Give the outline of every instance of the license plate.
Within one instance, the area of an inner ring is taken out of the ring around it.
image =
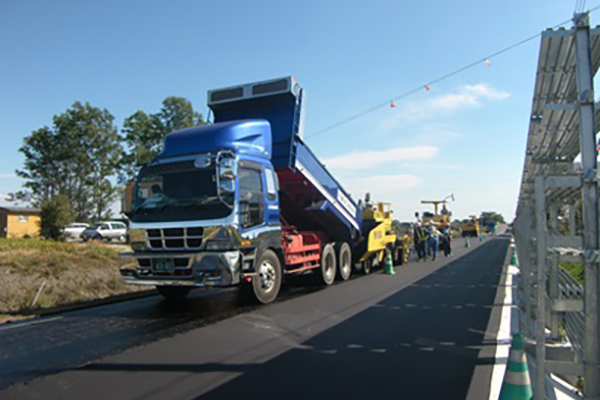
[[[171,259],[155,259],[152,268],[154,272],[171,272],[175,269],[173,260]]]

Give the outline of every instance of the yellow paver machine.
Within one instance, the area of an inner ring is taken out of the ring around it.
[[[480,232],[479,224],[476,216],[471,214],[470,219],[463,220],[461,227],[461,233],[462,237],[478,237]]]
[[[434,226],[438,229],[446,228],[449,227],[452,213],[446,208],[447,200],[435,201],[428,201],[424,200],[420,202],[423,204],[434,204],[434,213],[428,212],[424,212],[422,218],[422,223],[426,226],[433,222]],[[438,214],[439,204],[443,205],[441,210]]]
[[[371,204],[367,201],[363,213],[363,231],[368,232],[367,239],[359,259],[364,273],[369,273],[372,267],[380,264],[383,260],[388,249],[391,253],[394,265],[407,264],[410,251],[410,246],[412,237],[409,232],[399,234],[398,236],[392,227],[392,214],[391,203],[385,202],[379,202]]]

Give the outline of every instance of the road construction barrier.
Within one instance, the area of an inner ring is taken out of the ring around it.
[[[395,272],[393,267],[393,263],[390,251],[388,250],[387,249],[384,263],[383,274],[390,275],[395,275]]]
[[[511,246],[512,252],[510,263],[511,266],[518,266],[518,260],[516,250],[514,245]]]
[[[508,362],[499,398],[499,400],[531,400],[533,397],[531,383],[529,375],[527,361],[523,343],[523,338],[521,334],[517,333],[513,335],[513,339]]]

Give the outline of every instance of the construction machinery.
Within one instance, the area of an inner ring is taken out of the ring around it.
[[[396,264],[400,263],[400,253],[396,246],[397,242],[397,236],[392,228],[392,214],[391,203],[383,202],[378,202],[370,205],[369,194],[367,194],[365,204],[362,215],[362,227],[364,238],[364,244],[358,246],[358,253],[363,255],[360,259],[364,273],[369,273],[372,267],[380,264],[384,260],[386,249],[392,253],[393,263]]]
[[[422,200],[421,203],[424,204],[434,204],[434,213],[428,212],[424,212],[422,218],[422,223],[427,226],[432,222],[437,229],[447,228],[450,224],[451,216],[451,212],[446,208],[447,200],[432,201],[428,201]],[[443,205],[441,210],[438,214],[439,204]]]
[[[414,243],[413,244],[414,232],[414,227],[412,223],[404,222],[398,225],[395,230],[396,236],[396,246],[395,244],[396,252],[394,255],[394,259],[395,263],[401,265],[409,263],[410,251],[411,247]]]
[[[480,230],[479,223],[476,216],[472,215],[468,218],[470,219],[463,220],[461,227],[461,233],[462,237],[478,237]]]

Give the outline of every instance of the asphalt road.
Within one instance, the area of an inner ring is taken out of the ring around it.
[[[260,398],[311,399],[483,399],[487,398],[495,345],[494,337],[499,320],[498,287],[503,281],[502,271],[509,239],[499,238],[480,243],[467,250],[457,240],[455,257],[397,267],[395,277],[376,273],[321,289],[310,285],[288,289],[277,303],[260,307],[241,306],[235,292],[200,292],[183,304],[175,305],[154,297],[57,315],[43,320],[0,327],[0,399],[256,399]]]

